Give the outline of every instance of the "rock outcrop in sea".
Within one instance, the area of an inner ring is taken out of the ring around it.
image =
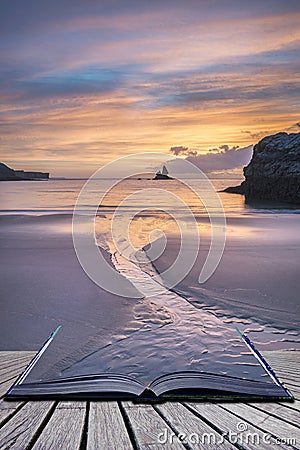
[[[252,159],[248,165],[243,170],[245,178],[241,185],[225,189],[224,192],[241,194],[245,196],[245,201],[258,200],[265,200],[300,204],[300,133],[287,133],[281,132],[274,135],[268,136],[264,138],[254,146]]]
[[[9,167],[3,163],[0,163],[0,181],[9,181],[30,180],[40,180],[49,179],[49,173],[31,171],[15,170]]]
[[[152,179],[155,180],[170,180],[173,178],[168,175],[168,173],[169,173],[167,168],[164,164],[162,168],[162,169],[157,172],[156,173],[154,178]]]

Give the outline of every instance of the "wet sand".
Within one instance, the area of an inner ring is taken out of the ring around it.
[[[137,324],[136,315],[153,317],[154,312],[136,299],[116,296],[101,289],[90,280],[81,268],[74,252],[71,235],[71,216],[61,214],[38,216],[0,216],[1,315],[0,320],[0,350],[36,350],[58,325],[62,325],[56,348],[62,350],[62,358],[78,347],[98,348],[110,342],[111,338],[124,335],[124,329],[134,329]],[[176,286],[175,290],[186,297],[195,306],[209,310],[223,318],[231,328],[234,324],[244,324],[243,331],[250,327],[253,322],[271,326],[278,330],[278,340],[286,341],[286,346],[295,348],[299,340],[300,320],[300,308],[299,295],[300,287],[299,266],[300,260],[299,215],[229,217],[228,222],[228,232],[226,248],[221,262],[215,273],[204,285],[199,285],[197,279],[209,244],[205,233],[197,262],[187,277]],[[168,236],[168,243],[165,252],[154,263],[161,273],[170,265],[176,256],[179,243],[178,235]],[[125,280],[126,289],[132,289],[131,285]],[[102,250],[108,261],[110,256]]]
[[[209,247],[208,237],[204,235],[196,263],[188,275],[174,287],[175,291],[185,296],[197,307],[204,307],[221,315],[253,320],[262,324],[268,324],[280,329],[300,331],[300,303],[299,299],[300,285],[299,269],[300,265],[300,237],[299,232],[300,218],[298,214],[284,215],[260,215],[256,217],[246,216],[228,218],[226,247],[221,261],[217,269],[208,281],[201,285],[198,282],[198,277]],[[170,235],[164,253],[153,263],[161,275],[171,264],[175,259],[179,249],[180,241],[178,235]]]
[[[0,350],[37,350],[47,337],[59,325],[63,326],[56,338],[66,353],[79,345],[87,343],[92,335],[97,335],[100,341],[107,342],[113,332],[124,329],[134,317],[133,308],[137,300],[117,296],[104,291],[92,282],[83,271],[77,259],[73,246],[71,232],[71,215],[36,216],[0,216],[0,249],[1,291],[0,339]],[[131,289],[130,284],[125,280],[126,288]],[[105,253],[108,261],[109,256]]]

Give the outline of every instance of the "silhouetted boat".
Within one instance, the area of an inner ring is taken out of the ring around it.
[[[166,166],[164,165],[163,165],[161,170],[158,171],[153,179],[156,180],[161,180],[172,179],[168,174],[168,170]]]

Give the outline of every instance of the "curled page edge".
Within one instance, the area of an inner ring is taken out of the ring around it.
[[[295,398],[294,397],[284,386],[281,381],[280,381],[271,367],[255,346],[247,336],[243,333],[236,327],[235,328],[236,330],[246,345],[267,373],[271,378],[278,386],[282,388],[286,395],[291,398]]]
[[[9,396],[11,392],[14,388],[16,386],[22,384],[22,383],[31,371],[40,358],[46,350],[53,340],[61,328],[60,324],[50,335],[46,341],[44,343],[40,349],[29,363],[25,369],[8,391],[5,395],[5,396]]]

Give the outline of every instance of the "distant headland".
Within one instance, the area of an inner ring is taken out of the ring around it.
[[[274,135],[265,137],[254,146],[253,155],[251,161],[243,170],[245,178],[241,185],[227,188],[224,192],[240,194],[244,195],[246,202],[253,200],[262,200],[300,204],[300,133],[290,133],[281,132]]]
[[[0,181],[20,181],[24,180],[35,181],[49,179],[49,173],[43,172],[29,171],[19,170],[15,170],[9,167],[3,163],[0,163]]]

